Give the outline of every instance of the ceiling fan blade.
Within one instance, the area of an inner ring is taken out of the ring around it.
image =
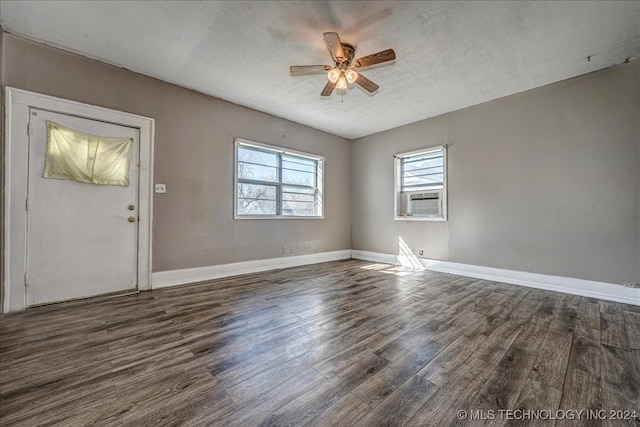
[[[358,77],[356,78],[355,83],[359,85],[366,90],[371,93],[372,93],[379,89],[379,86],[367,78],[362,75],[363,74],[358,73]]]
[[[328,65],[304,65],[302,66],[290,66],[290,72],[291,76],[297,76],[317,74],[323,74],[334,68]]]
[[[330,81],[328,81],[321,93],[321,96],[330,96],[336,85],[337,84]]]
[[[346,59],[338,33],[332,32],[326,32],[322,35],[324,36],[325,43],[331,55],[335,62],[340,63],[345,61]]]
[[[352,62],[352,66],[355,68],[363,68],[383,63],[386,62],[393,61],[397,58],[393,49],[388,49],[383,51],[372,54],[357,59]]]

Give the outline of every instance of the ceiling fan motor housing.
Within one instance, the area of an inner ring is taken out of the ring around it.
[[[355,52],[355,48],[353,45],[345,43],[341,43],[342,48],[345,56],[345,60],[342,62],[347,64],[345,65],[350,65],[353,60]]]

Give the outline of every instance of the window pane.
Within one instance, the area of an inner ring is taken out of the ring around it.
[[[404,163],[415,163],[432,162],[431,165],[436,165],[442,163],[443,155],[441,151],[436,153],[422,154],[413,156],[405,157],[403,160]]]
[[[285,201],[315,202],[315,189],[312,188],[296,187],[283,186],[282,193],[282,200]]]
[[[403,177],[420,176],[435,174],[442,173],[444,169],[442,165],[435,167],[417,168],[409,167],[405,167],[403,171]]]
[[[437,152],[418,155],[402,159],[402,190],[410,190],[417,191],[425,189],[442,188],[444,184],[444,168],[443,153],[439,151]]]
[[[238,203],[237,210],[238,215],[276,215],[276,201],[262,200],[250,200],[238,198],[237,203]]]
[[[318,168],[322,163],[322,159],[317,159],[312,155],[307,156],[303,154],[297,155],[284,153],[285,149],[266,146],[262,148],[258,142],[254,145],[236,140],[238,144],[236,150],[236,180],[237,184],[236,211],[238,216],[286,216],[291,217],[298,216],[305,217],[322,215],[322,196],[317,187],[322,185],[322,176],[318,174]]]
[[[276,215],[276,194],[277,190],[275,186],[238,183],[237,212],[240,215]]]
[[[283,201],[282,214],[284,216],[315,216],[315,202],[303,202]]]
[[[283,163],[282,165],[283,169],[289,169],[298,171],[315,173],[317,166],[315,160],[308,159],[287,155],[283,155],[282,158]]]
[[[442,187],[443,183],[443,174],[437,174],[439,175],[429,176],[414,177],[408,178],[403,180],[403,189],[416,190],[423,188],[429,188]]]
[[[263,185],[243,183],[238,183],[238,197],[245,198],[245,199],[276,200],[276,193],[277,191],[275,186],[267,185]]]
[[[238,161],[252,163],[261,165],[277,167],[278,163],[278,154],[276,153],[267,152],[247,147],[239,146],[238,149]]]
[[[132,138],[115,138],[89,134],[47,120],[47,132],[46,159],[43,178],[67,180],[100,185],[128,186],[131,153],[133,142]]]
[[[282,182],[285,184],[291,184],[307,186],[315,187],[316,183],[316,177],[315,173],[303,172],[291,170],[283,169],[282,172]]]
[[[238,179],[247,179],[259,181],[276,182],[278,181],[278,167],[262,166],[250,163],[238,162]]]
[[[316,181],[317,161],[315,160],[289,155],[282,155],[282,182],[286,184],[292,184],[310,186],[316,186]]]

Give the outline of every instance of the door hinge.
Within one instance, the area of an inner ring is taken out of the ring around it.
[[[29,199],[27,198],[25,202],[25,208],[28,212],[29,206]]]
[[[28,123],[27,126],[27,134],[29,135],[31,134],[30,129],[30,123]]]
[[[25,272],[24,279],[24,285],[26,288],[27,284],[27,275]]]

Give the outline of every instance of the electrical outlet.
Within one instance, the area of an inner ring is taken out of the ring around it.
[[[289,253],[291,254],[295,253],[294,252],[293,246],[290,246],[289,249]]]
[[[155,193],[159,193],[163,194],[166,193],[166,184],[155,184]]]
[[[282,254],[286,254],[286,247],[284,246],[282,246]]]

